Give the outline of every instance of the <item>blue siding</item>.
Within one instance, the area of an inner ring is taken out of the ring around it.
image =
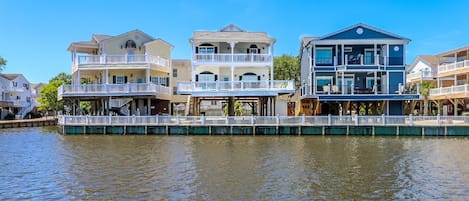
[[[389,35],[378,32],[359,26],[339,33],[328,37],[323,39],[371,39],[401,39]],[[363,33],[359,35],[356,31],[359,27],[363,29]]]
[[[403,115],[403,101],[389,101],[389,113],[387,114],[392,115]]]
[[[403,74],[402,72],[389,72],[389,93],[395,93],[393,92],[398,91],[398,87],[399,83],[404,84],[405,84]]]
[[[404,65],[403,58],[403,53],[404,55],[403,49],[403,45],[390,45],[389,48],[389,65]],[[396,47],[398,48],[397,52],[395,48]]]

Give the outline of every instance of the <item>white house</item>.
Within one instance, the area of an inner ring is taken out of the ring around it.
[[[2,115],[1,114],[2,120],[9,112],[16,115],[16,118],[24,118],[26,114],[32,110],[35,106],[32,96],[31,90],[30,83],[22,74],[0,74],[1,95],[1,100],[3,104]]]

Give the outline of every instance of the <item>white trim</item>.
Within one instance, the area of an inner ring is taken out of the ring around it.
[[[369,45],[376,43],[377,44],[384,44],[403,45],[407,45],[408,43],[407,41],[392,39],[344,39],[342,40],[318,40],[314,41],[314,44],[319,45],[333,45],[337,44],[354,45],[360,45],[364,44]]]

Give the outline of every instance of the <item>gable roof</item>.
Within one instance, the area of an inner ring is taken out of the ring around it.
[[[103,40],[108,39],[113,37],[109,35],[97,34],[93,34],[92,36],[92,40],[96,41],[96,43],[99,43]]]
[[[359,23],[346,28],[345,28],[327,35],[321,37],[317,40],[324,40],[332,38],[338,35],[352,30],[360,28],[360,27],[366,29],[373,31],[384,36],[386,36],[390,38],[404,40],[408,42],[410,41],[410,39],[403,37],[399,35],[388,32],[362,23]]]
[[[275,43],[275,39],[271,37],[265,32],[248,32],[241,29],[235,25],[231,24],[217,31],[195,31],[189,41],[191,43],[198,42],[196,43],[215,42],[226,42],[230,41],[237,42],[258,42],[271,44]]]
[[[0,76],[4,78],[9,80],[13,80],[17,78],[18,76],[22,76],[22,74],[0,74]]]
[[[135,29],[115,36],[101,40],[101,42],[102,42],[113,39],[121,37],[131,33],[136,32],[150,39],[150,40],[154,40],[154,38],[153,37],[138,29]]]
[[[72,51],[73,49],[71,48],[76,48],[78,52],[93,53],[93,51],[98,49],[99,47],[99,43],[101,43],[105,41],[110,40],[124,36],[131,33],[136,32],[146,37],[152,41],[155,40],[153,37],[138,29],[136,29],[117,35],[118,36],[113,36],[101,34],[94,34],[92,35],[92,39],[89,41],[83,41],[75,42],[71,43],[67,49],[67,51]],[[168,43],[168,44],[172,46],[172,45]]]
[[[418,63],[420,61],[424,63],[433,69],[432,70],[432,71],[436,71],[437,69],[439,60],[437,56],[427,55],[418,55],[409,67],[409,68],[406,69],[407,72],[411,72],[413,69]]]

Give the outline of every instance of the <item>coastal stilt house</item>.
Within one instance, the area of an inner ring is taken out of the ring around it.
[[[75,115],[87,113],[93,115],[144,115],[169,114],[170,108],[171,89],[169,86],[171,73],[171,57],[172,45],[161,39],[156,39],[139,30],[134,30],[117,36],[99,35],[93,35],[91,41],[77,42],[71,43],[68,49],[72,55],[72,85],[63,85],[58,90],[58,98],[67,100],[66,112]],[[88,101],[91,105],[90,111],[84,111],[80,106],[80,101]]]
[[[37,106],[32,98],[30,83],[22,74],[0,74],[1,96],[0,106],[1,108],[1,119],[3,119],[9,115],[14,115],[16,119],[23,119],[33,108]]]
[[[321,37],[306,37],[302,39],[300,48],[301,70],[301,78],[302,86],[300,92],[300,114],[311,115],[346,115],[350,114],[371,115],[402,115],[404,101],[419,100],[418,90],[405,89],[406,64],[405,49],[410,40],[400,36],[363,24],[357,24],[352,26]]]
[[[188,115],[199,115],[204,114],[200,107],[205,102],[209,102],[219,106],[220,113],[226,106],[229,115],[234,115],[234,104],[236,100],[251,107],[250,113],[245,115],[275,115],[275,103],[277,95],[295,93],[294,81],[283,80],[277,81],[273,79],[273,47],[276,39],[269,37],[266,32],[247,32],[234,25],[229,25],[218,31],[195,31],[190,41],[192,48],[192,73],[190,82],[179,82],[177,88],[179,94],[184,94],[189,95]]]
[[[190,81],[191,77],[191,60],[189,59],[173,59],[171,64],[172,68],[171,87],[172,87],[171,108],[171,115],[175,116],[178,115],[182,116],[185,115],[186,109],[189,107],[186,107],[188,99],[188,95],[181,95],[177,94],[177,87],[176,87],[178,82],[185,82]]]
[[[435,55],[438,59],[437,88],[430,90],[429,98],[432,102],[432,109],[435,114],[446,115],[460,115],[465,111],[469,111],[469,45],[464,47],[455,49],[439,54]]]
[[[429,110],[429,105],[430,105],[428,100],[429,90],[424,88],[429,88],[435,85],[436,87],[436,82],[438,67],[438,57],[431,55],[418,55],[412,64],[407,67],[406,86],[409,87],[414,87],[420,85],[421,99],[408,102],[406,105],[409,109],[407,112],[409,114],[419,114],[430,115]]]

